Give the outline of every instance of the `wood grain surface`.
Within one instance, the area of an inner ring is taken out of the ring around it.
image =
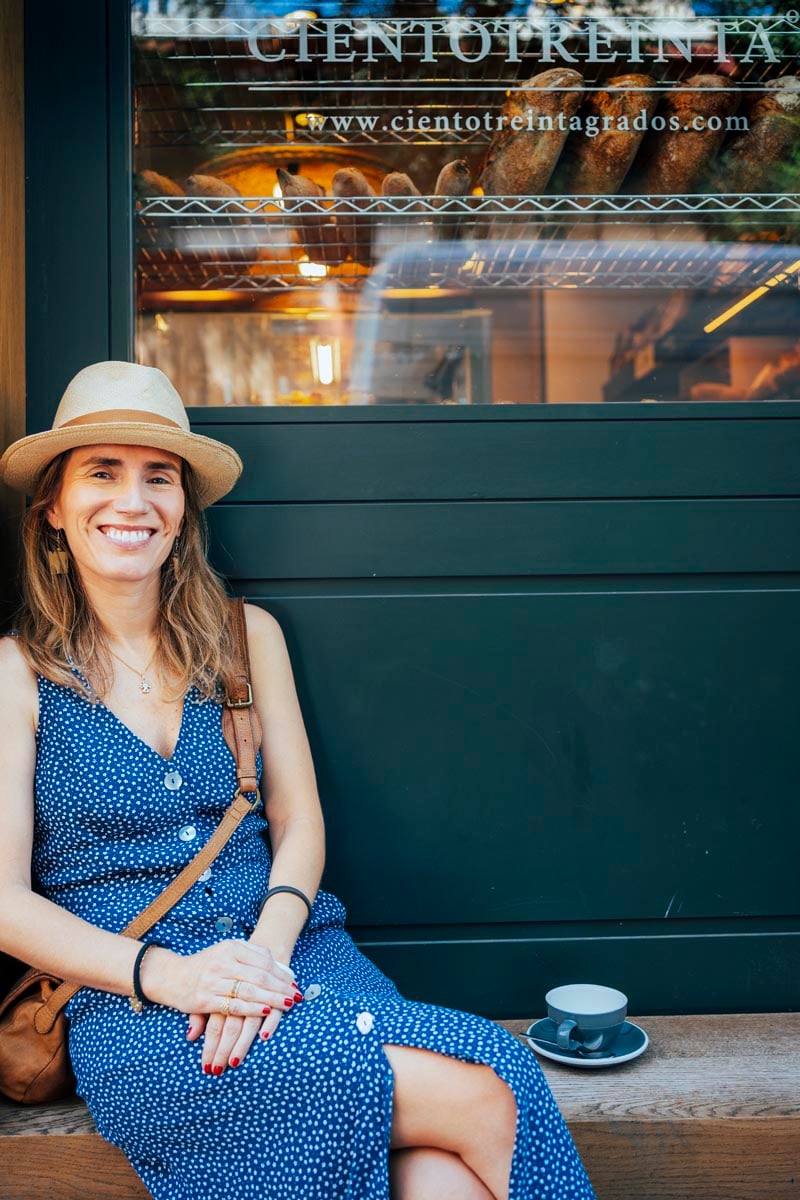
[[[651,1044],[639,1059],[612,1069],[577,1070],[537,1056],[601,1200],[800,1200],[800,1013],[653,1017],[635,1022],[647,1031]],[[8,1200],[85,1200],[89,1180],[91,1196],[104,1200],[124,1200],[148,1195],[119,1149],[102,1140],[81,1100],[75,1100],[40,1108],[0,1103],[0,1195]],[[521,1039],[531,1020],[527,1019],[499,1022]]]

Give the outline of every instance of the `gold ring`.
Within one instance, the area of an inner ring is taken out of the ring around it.
[[[240,980],[236,980],[232,989],[229,995],[232,998],[236,998],[238,995],[240,985],[242,981]]]
[[[224,995],[220,1011],[221,1015],[226,1017],[229,1015],[230,999],[233,997],[229,994]]]

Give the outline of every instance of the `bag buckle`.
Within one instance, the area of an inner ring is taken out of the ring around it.
[[[226,697],[226,704],[228,708],[239,709],[252,707],[253,703],[252,687],[249,681],[247,683],[247,699],[236,701],[232,700],[228,697]]]

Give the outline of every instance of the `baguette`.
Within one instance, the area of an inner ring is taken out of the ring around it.
[[[164,196],[180,197],[185,195],[184,191],[175,181],[168,177],[151,170],[143,170],[136,173],[135,178],[136,190],[138,197],[143,199]]]
[[[605,90],[589,93],[580,109],[581,129],[568,136],[549,188],[552,192],[568,195],[611,195],[617,192],[630,169],[658,102],[658,93],[649,89],[655,88],[655,79],[645,74],[625,74],[608,79]],[[587,133],[593,128],[600,129],[596,136]]]
[[[482,191],[488,195],[537,195],[543,192],[552,174],[567,137],[569,119],[575,114],[580,103],[583,78],[578,72],[568,68],[555,68],[540,73],[509,95],[502,108],[503,128],[494,134],[487,153],[481,179]],[[523,126],[515,130],[510,123],[514,119]],[[539,128],[540,119],[545,125],[552,121],[552,128]],[[559,114],[563,114],[562,129],[557,123]]]
[[[781,173],[787,169],[800,142],[800,76],[781,76],[770,82],[764,89],[748,96],[744,107],[749,127],[735,136],[722,152],[716,177],[717,189],[736,193],[745,193],[795,190],[789,185],[781,187]]]
[[[340,249],[345,257],[350,257],[355,261],[369,266],[371,259],[372,223],[369,215],[359,216],[347,214],[337,214],[336,222]],[[339,198],[349,198],[374,197],[376,193],[362,172],[355,168],[342,168],[334,174],[332,182],[333,196]]]
[[[440,198],[436,203],[451,197],[463,197],[469,194],[471,187],[471,175],[467,161],[462,158],[446,164],[439,173],[435,186],[435,197]],[[441,213],[434,218],[434,226],[441,240],[454,240],[459,238],[461,230],[466,214],[450,213]]]
[[[196,197],[223,198],[233,198],[240,197],[241,193],[238,189],[218,177],[202,174],[192,174],[185,181],[186,195]]]
[[[735,113],[742,95],[733,88],[729,80],[719,75],[695,75],[677,84],[665,94],[657,111],[666,120],[666,129],[652,130],[645,138],[634,166],[636,190],[644,195],[676,195],[693,192],[707,172],[725,137],[725,119]],[[721,129],[716,130],[691,128],[695,118],[706,122],[709,117],[720,118]],[[676,129],[670,128],[670,121],[679,125]]]
[[[337,231],[333,223],[324,216],[311,213],[304,213],[297,216],[297,227],[300,239],[311,261],[328,265],[332,265],[341,261],[341,255],[338,251]],[[293,174],[282,168],[277,168],[276,171],[285,209],[289,213],[294,208],[292,200],[314,199],[325,195],[325,189],[311,178],[300,174]]]

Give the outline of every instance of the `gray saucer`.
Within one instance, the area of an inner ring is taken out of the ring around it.
[[[630,1021],[625,1021],[615,1041],[608,1049],[595,1052],[583,1052],[579,1050],[563,1050],[556,1044],[556,1024],[549,1018],[544,1018],[531,1024],[525,1032],[525,1036],[531,1048],[541,1055],[565,1064],[582,1068],[596,1068],[616,1065],[636,1058],[643,1053],[649,1044],[649,1039],[645,1031]]]

